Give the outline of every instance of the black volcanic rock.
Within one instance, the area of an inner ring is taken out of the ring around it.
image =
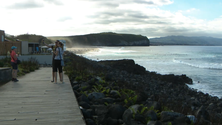
[[[96,123],[101,125],[110,124],[140,125],[151,124],[149,125],[167,124],[170,122],[174,125],[187,125],[192,124],[199,125],[210,124],[214,125],[221,124],[222,100],[217,97],[213,97],[206,93],[200,92],[195,89],[190,88],[186,85],[193,81],[185,75],[162,75],[152,72],[141,70],[140,73],[129,70],[129,68],[136,67],[135,62],[131,60],[109,61],[99,62],[91,61],[79,56],[73,55],[72,58],[74,64],[80,60],[81,68],[75,67],[71,70],[77,70],[87,69],[90,74],[84,73],[83,76],[85,77],[78,81],[78,84],[71,84],[78,88],[74,91],[78,99],[80,105],[85,104],[79,101],[87,102],[90,106],[90,109],[84,110],[85,112],[86,120],[92,120],[87,118],[93,117]],[[122,118],[120,118],[122,111],[113,105],[118,105],[125,108]],[[70,81],[75,81],[76,74],[70,75]],[[157,120],[155,121],[145,122],[144,119],[148,120],[148,116],[152,116],[152,120]],[[87,86],[92,89],[85,90],[83,86]],[[106,74],[109,75],[109,79],[105,78]],[[78,89],[80,85],[82,89]],[[135,99],[136,97],[136,101],[131,101]],[[89,115],[93,114],[93,116]]]
[[[124,112],[126,109],[121,105],[112,105],[108,107],[108,111],[106,117],[110,117],[114,119],[122,119],[122,116]]]
[[[142,74],[146,73],[146,69],[143,67],[137,64],[135,64],[134,60],[128,59],[122,59],[124,60],[119,60],[105,61],[101,61],[98,63],[109,66],[116,69],[123,70],[124,70],[130,73],[138,74]]]

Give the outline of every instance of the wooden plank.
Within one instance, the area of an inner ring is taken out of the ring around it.
[[[19,82],[15,83],[14,82],[10,82],[0,87],[0,124],[9,125],[13,125],[17,124],[20,125],[31,124],[35,125],[39,124],[48,125],[85,125],[82,114],[80,110],[74,94],[68,77],[64,74],[64,84],[60,83],[56,84],[50,82],[51,78],[51,68],[42,68],[32,73],[27,74],[23,77],[19,78]]]

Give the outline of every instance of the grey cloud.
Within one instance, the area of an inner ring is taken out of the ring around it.
[[[186,36],[206,36],[218,38],[222,38],[221,34],[217,33],[208,33],[200,30],[196,31],[192,30],[194,29],[178,28],[170,27],[154,28],[144,27],[143,29],[139,28],[130,28],[122,29],[114,31],[112,32],[127,33],[135,34],[139,34],[149,37],[147,38],[156,37],[173,36],[171,35],[179,36],[177,35]],[[172,32],[167,32],[167,31],[171,31]]]
[[[58,21],[60,22],[64,22],[68,20],[72,20],[72,17],[61,17],[63,18],[59,18]]]
[[[171,22],[167,20],[169,19],[164,19],[160,17],[152,15],[147,15],[139,11],[123,10],[115,10],[111,11],[106,11],[100,12],[90,16],[89,18],[91,18],[95,19],[95,21],[91,23],[102,24],[120,23],[129,23],[137,25],[138,24],[142,25],[143,24],[167,24]]]
[[[58,0],[43,0],[51,4],[59,5],[63,5],[63,3]]]
[[[189,28],[171,27],[170,25],[169,27],[164,27],[161,29],[164,30],[164,32],[167,32],[167,33],[181,33],[181,32],[188,32],[191,31],[191,29],[188,29]],[[193,29],[192,30],[193,30]]]
[[[127,0],[129,1],[123,0],[108,1],[100,0],[83,0],[86,1],[95,2],[105,5],[109,6],[110,5],[115,5],[115,7],[120,4],[133,4],[131,3],[141,4],[150,5],[148,6],[153,5],[158,5],[154,2],[158,1],[163,4],[167,4],[171,3],[170,0]],[[104,4],[105,3],[107,4]]]
[[[97,5],[98,6],[102,7],[106,7],[115,8],[119,6],[119,4],[118,3],[104,2],[102,2]]]
[[[36,2],[32,0],[30,1],[23,2],[17,3],[15,3],[8,7],[11,9],[26,9],[35,8],[39,8],[44,7],[44,5]]]
[[[134,3],[143,4],[151,5],[155,5],[153,1],[140,0],[133,0]]]
[[[115,19],[103,19],[97,20],[93,23],[96,24],[94,23],[99,24],[106,24],[119,23],[123,23],[121,24],[126,25],[128,23],[136,25],[144,25],[148,24],[161,25],[159,24],[163,25],[163,24],[167,25],[170,23],[156,20],[148,20],[136,18],[117,18]]]

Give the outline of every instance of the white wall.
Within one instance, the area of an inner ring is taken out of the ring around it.
[[[29,54],[28,47],[28,42],[26,41],[22,41],[22,54]]]

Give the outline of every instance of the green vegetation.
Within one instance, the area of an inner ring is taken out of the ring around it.
[[[34,58],[30,58],[26,61],[22,61],[20,65],[19,66],[21,72],[18,73],[18,76],[23,75],[27,73],[32,72],[38,69],[39,69],[39,65],[38,61]]]
[[[20,76],[22,76],[26,74],[27,73],[33,72],[34,71],[38,69],[39,69],[39,65],[38,61],[34,58],[30,58],[26,61],[21,61],[21,64],[18,65],[18,70],[19,70],[17,75]],[[7,58],[0,59],[0,67],[11,67],[11,58],[9,58],[5,57]]]
[[[168,125],[172,125],[172,123],[170,122],[168,122]]]
[[[10,35],[7,36],[6,34],[5,38],[10,41],[16,41],[16,38],[14,36]]]
[[[11,63],[9,62],[11,62],[11,58],[6,57],[2,59],[0,59],[0,67],[11,67]]]
[[[88,46],[149,46],[149,40],[146,36],[130,34],[121,34],[109,32],[104,32],[106,33],[89,34],[85,35],[72,36],[48,37],[48,39],[54,40],[58,39],[62,39],[67,41],[67,45],[68,47],[77,46],[83,46],[81,45]],[[141,42],[142,41],[144,42]]]
[[[85,83],[91,81],[91,87],[87,86],[81,86],[80,90],[81,90],[80,94],[83,94],[88,97],[88,94],[93,92],[97,92],[102,93],[107,97],[112,97],[111,90],[115,90],[116,96],[115,94],[115,98],[122,100],[121,103],[125,108],[130,108],[133,113],[132,117],[135,119],[137,115],[140,115],[145,116],[145,113],[152,110],[153,111],[157,114],[157,118],[161,120],[161,111],[163,111],[170,111],[169,107],[163,106],[162,105],[162,110],[160,111],[155,109],[152,105],[152,107],[148,107],[141,104],[142,107],[140,108],[136,111],[132,108],[129,107],[136,104],[138,104],[137,99],[138,101],[138,94],[136,90],[134,90],[127,88],[127,84],[126,86],[121,86],[125,83],[119,83],[119,84],[115,82],[106,81],[104,76],[105,72],[104,70],[102,71],[96,66],[95,66],[93,61],[83,58],[74,54],[73,54],[69,56],[69,58],[65,57],[67,61],[66,66],[64,67],[65,75],[66,73],[69,77],[69,78],[74,80],[78,82],[78,84]],[[146,117],[143,122],[145,125],[149,122],[151,118],[150,117]],[[115,103],[105,102],[104,101],[104,106],[108,106]],[[115,89],[116,88],[117,88],[119,89]]]
[[[44,39],[44,43],[48,44],[52,43],[52,41],[41,35],[31,34],[23,34],[18,36],[15,38],[21,40],[19,41],[23,41],[34,42],[39,43],[43,42]]]
[[[18,39],[20,41],[25,41],[37,43],[43,42],[43,39],[45,44],[49,44],[53,42],[52,41],[41,35],[31,34],[22,34],[17,36],[10,35],[6,35],[5,38],[10,41],[16,41]]]

